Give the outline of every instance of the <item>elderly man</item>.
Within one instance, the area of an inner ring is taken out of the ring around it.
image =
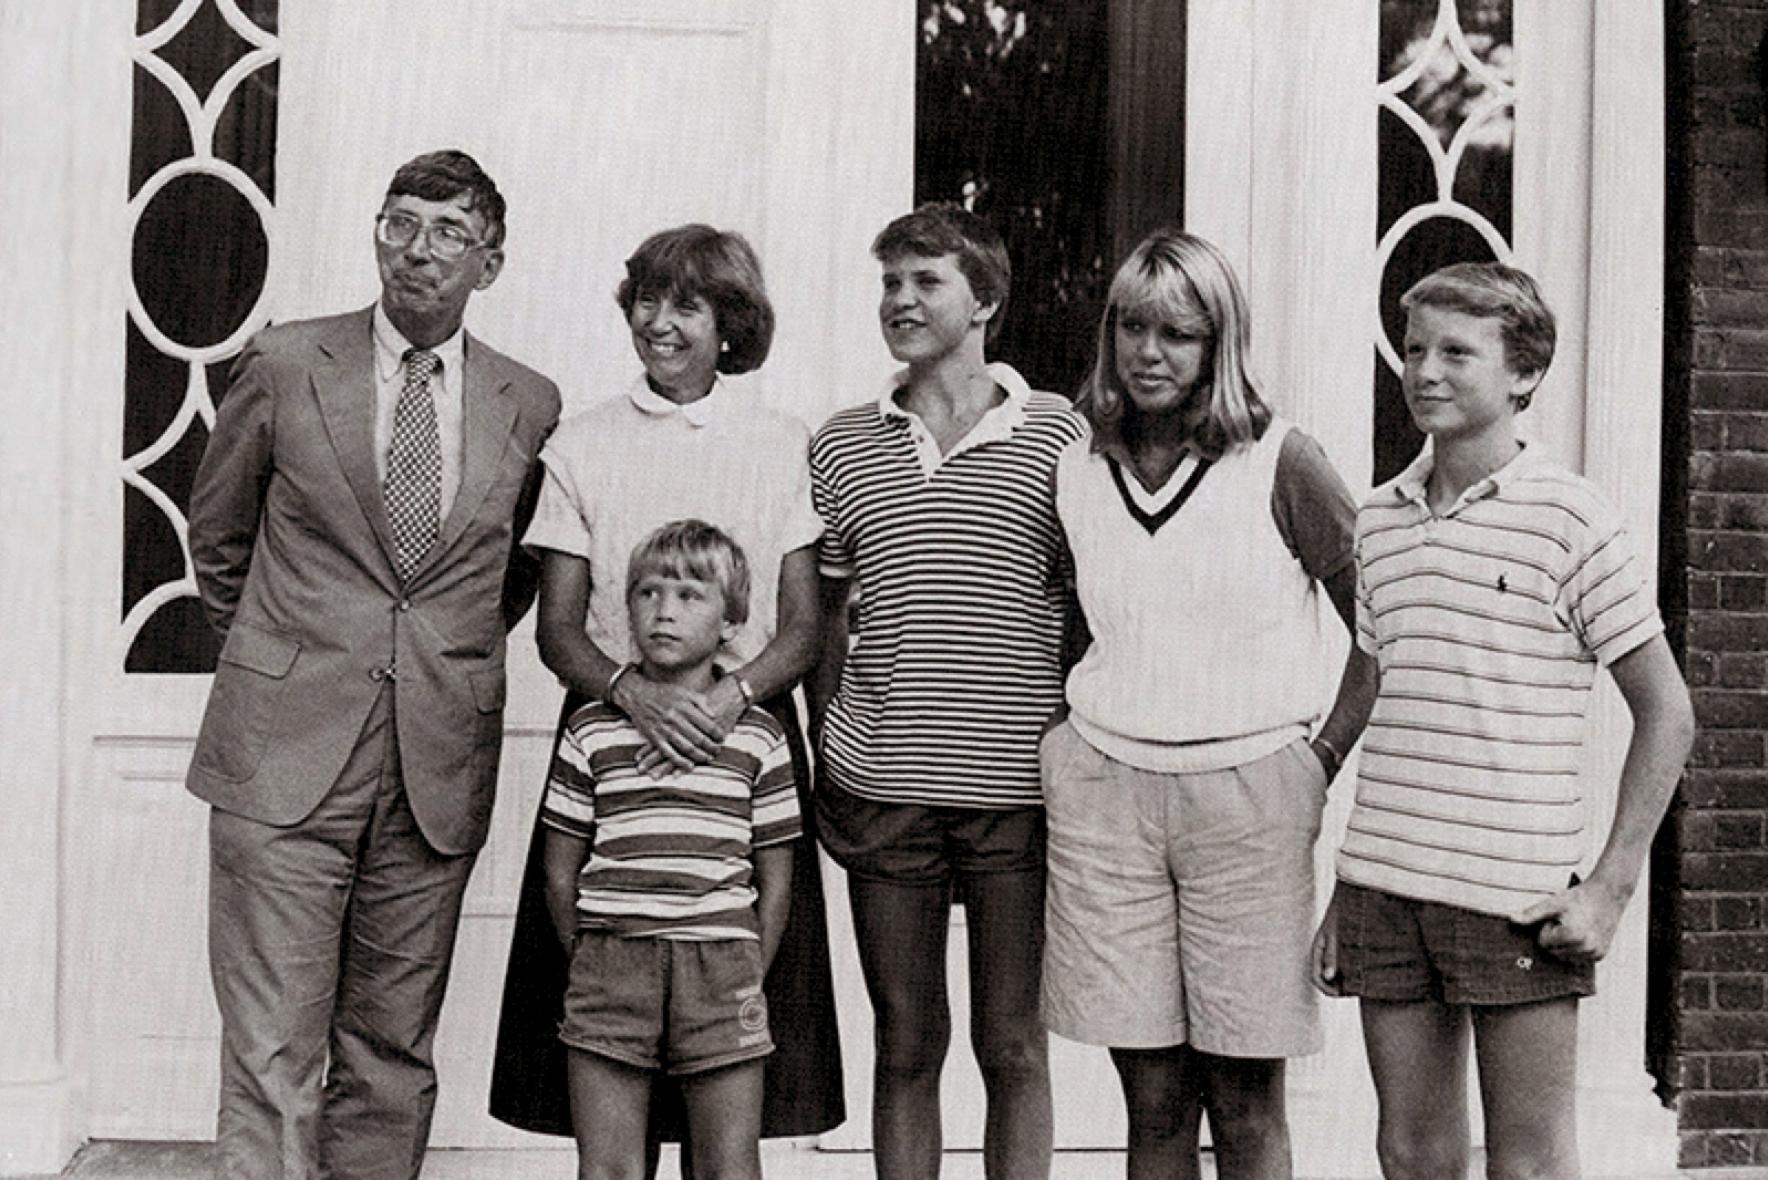
[[[201,600],[225,641],[188,778],[189,790],[210,804],[210,958],[223,1032],[217,1176],[227,1178],[416,1178],[425,1149],[436,1090],[431,1048],[466,884],[490,817],[501,743],[506,631],[532,601],[535,577],[515,545],[538,491],[537,453],[560,413],[557,386],[463,332],[468,299],[494,282],[502,268],[505,202],[491,179],[461,151],[420,155],[395,172],[374,226],[381,298],[367,310],[266,328],[241,354],[194,485],[188,534]]]

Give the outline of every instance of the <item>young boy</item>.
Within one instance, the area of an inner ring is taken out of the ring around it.
[[[1433,444],[1408,470],[1370,495],[1357,518],[1358,645],[1377,656],[1381,685],[1363,750],[1353,812],[1337,866],[1339,884],[1313,945],[1316,982],[1327,993],[1359,996],[1367,1052],[1380,1103],[1378,1153],[1387,1178],[1464,1176],[1469,1152],[1464,1085],[1469,1026],[1478,1060],[1490,1176],[1578,1176],[1575,1114],[1577,998],[1594,993],[1594,963],[1606,953],[1693,739],[1692,711],[1638,561],[1613,509],[1590,483],[1550,463],[1517,436],[1515,416],[1527,406],[1553,355],[1554,320],[1530,276],[1500,264],[1459,264],[1431,274],[1407,292],[1403,389],[1411,415]],[[1578,782],[1585,713],[1598,664],[1610,669],[1634,719],[1611,834],[1585,881],[1573,874],[1587,852]]]
[[[680,1079],[688,1114],[687,1153],[699,1177],[758,1177],[763,1058],[773,1050],[762,983],[790,911],[791,841],[800,835],[800,818],[785,734],[770,714],[750,706],[714,758],[703,766],[654,778],[639,767],[646,741],[624,713],[599,701],[572,714],[551,769],[543,809],[548,910],[571,963],[560,1038],[569,1049],[569,1089],[582,1178],[644,1177],[646,1124],[653,1072],[661,1070]],[[704,692],[715,678],[714,657],[748,616],[749,573],[743,552],[718,528],[692,520],[669,523],[646,538],[631,555],[626,590],[634,642],[647,680]]]

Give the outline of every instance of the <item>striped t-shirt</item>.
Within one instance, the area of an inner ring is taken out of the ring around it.
[[[1608,666],[1661,632],[1662,625],[1618,516],[1592,485],[1525,450],[1503,468],[1473,486],[1441,517],[1431,513],[1424,494],[1433,463],[1428,452],[1395,480],[1376,490],[1358,513],[1358,645],[1378,658],[1381,687],[1364,741],[1355,802],[1337,865],[1339,878],[1360,885],[1506,917],[1563,888],[1585,855],[1585,809],[1578,782],[1586,712],[1598,663]]]
[[[757,939],[759,934],[752,873],[752,850],[797,838],[802,828],[786,734],[774,718],[756,707],[746,710],[710,763],[658,779],[637,768],[647,744],[634,725],[620,711],[598,701],[576,711],[569,719],[549,773],[541,817],[547,826],[591,841],[590,853],[578,877],[579,924],[626,936],[694,940]]]
[[[942,457],[921,423],[898,406],[895,382],[882,398],[835,414],[812,438],[812,497],[826,526],[819,557],[823,574],[859,582],[858,634],[825,719],[820,752],[831,780],[845,791],[879,802],[994,808],[1040,805],[1038,745],[1043,725],[1062,699],[1063,590],[1059,570],[1063,549],[1054,506],[1054,467],[1063,448],[1086,432],[1084,421],[1059,396],[1034,392],[1006,365],[990,365],[990,374],[1008,396]]]

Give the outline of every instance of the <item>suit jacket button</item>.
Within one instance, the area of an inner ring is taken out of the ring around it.
[[[385,677],[385,670],[380,667],[375,667],[369,671],[369,678],[373,681],[379,682]]]
[[[412,605],[409,599],[403,598],[398,602],[398,610],[402,612],[409,611]]]

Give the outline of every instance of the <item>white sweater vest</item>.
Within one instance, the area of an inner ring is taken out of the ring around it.
[[[1273,519],[1272,496],[1278,457],[1291,425],[1277,419],[1260,440],[1216,460],[1177,511],[1162,520],[1160,508],[1169,504],[1186,479],[1184,467],[1150,497],[1126,469],[1122,482],[1143,509],[1144,521],[1131,512],[1104,456],[1091,453],[1087,438],[1069,446],[1058,463],[1057,506],[1073,554],[1080,600],[1092,635],[1092,646],[1067,679],[1071,723],[1099,750],[1120,761],[1150,770],[1196,772],[1238,765],[1263,756],[1301,735],[1321,712],[1319,675],[1320,614],[1314,582],[1288,548]]]

